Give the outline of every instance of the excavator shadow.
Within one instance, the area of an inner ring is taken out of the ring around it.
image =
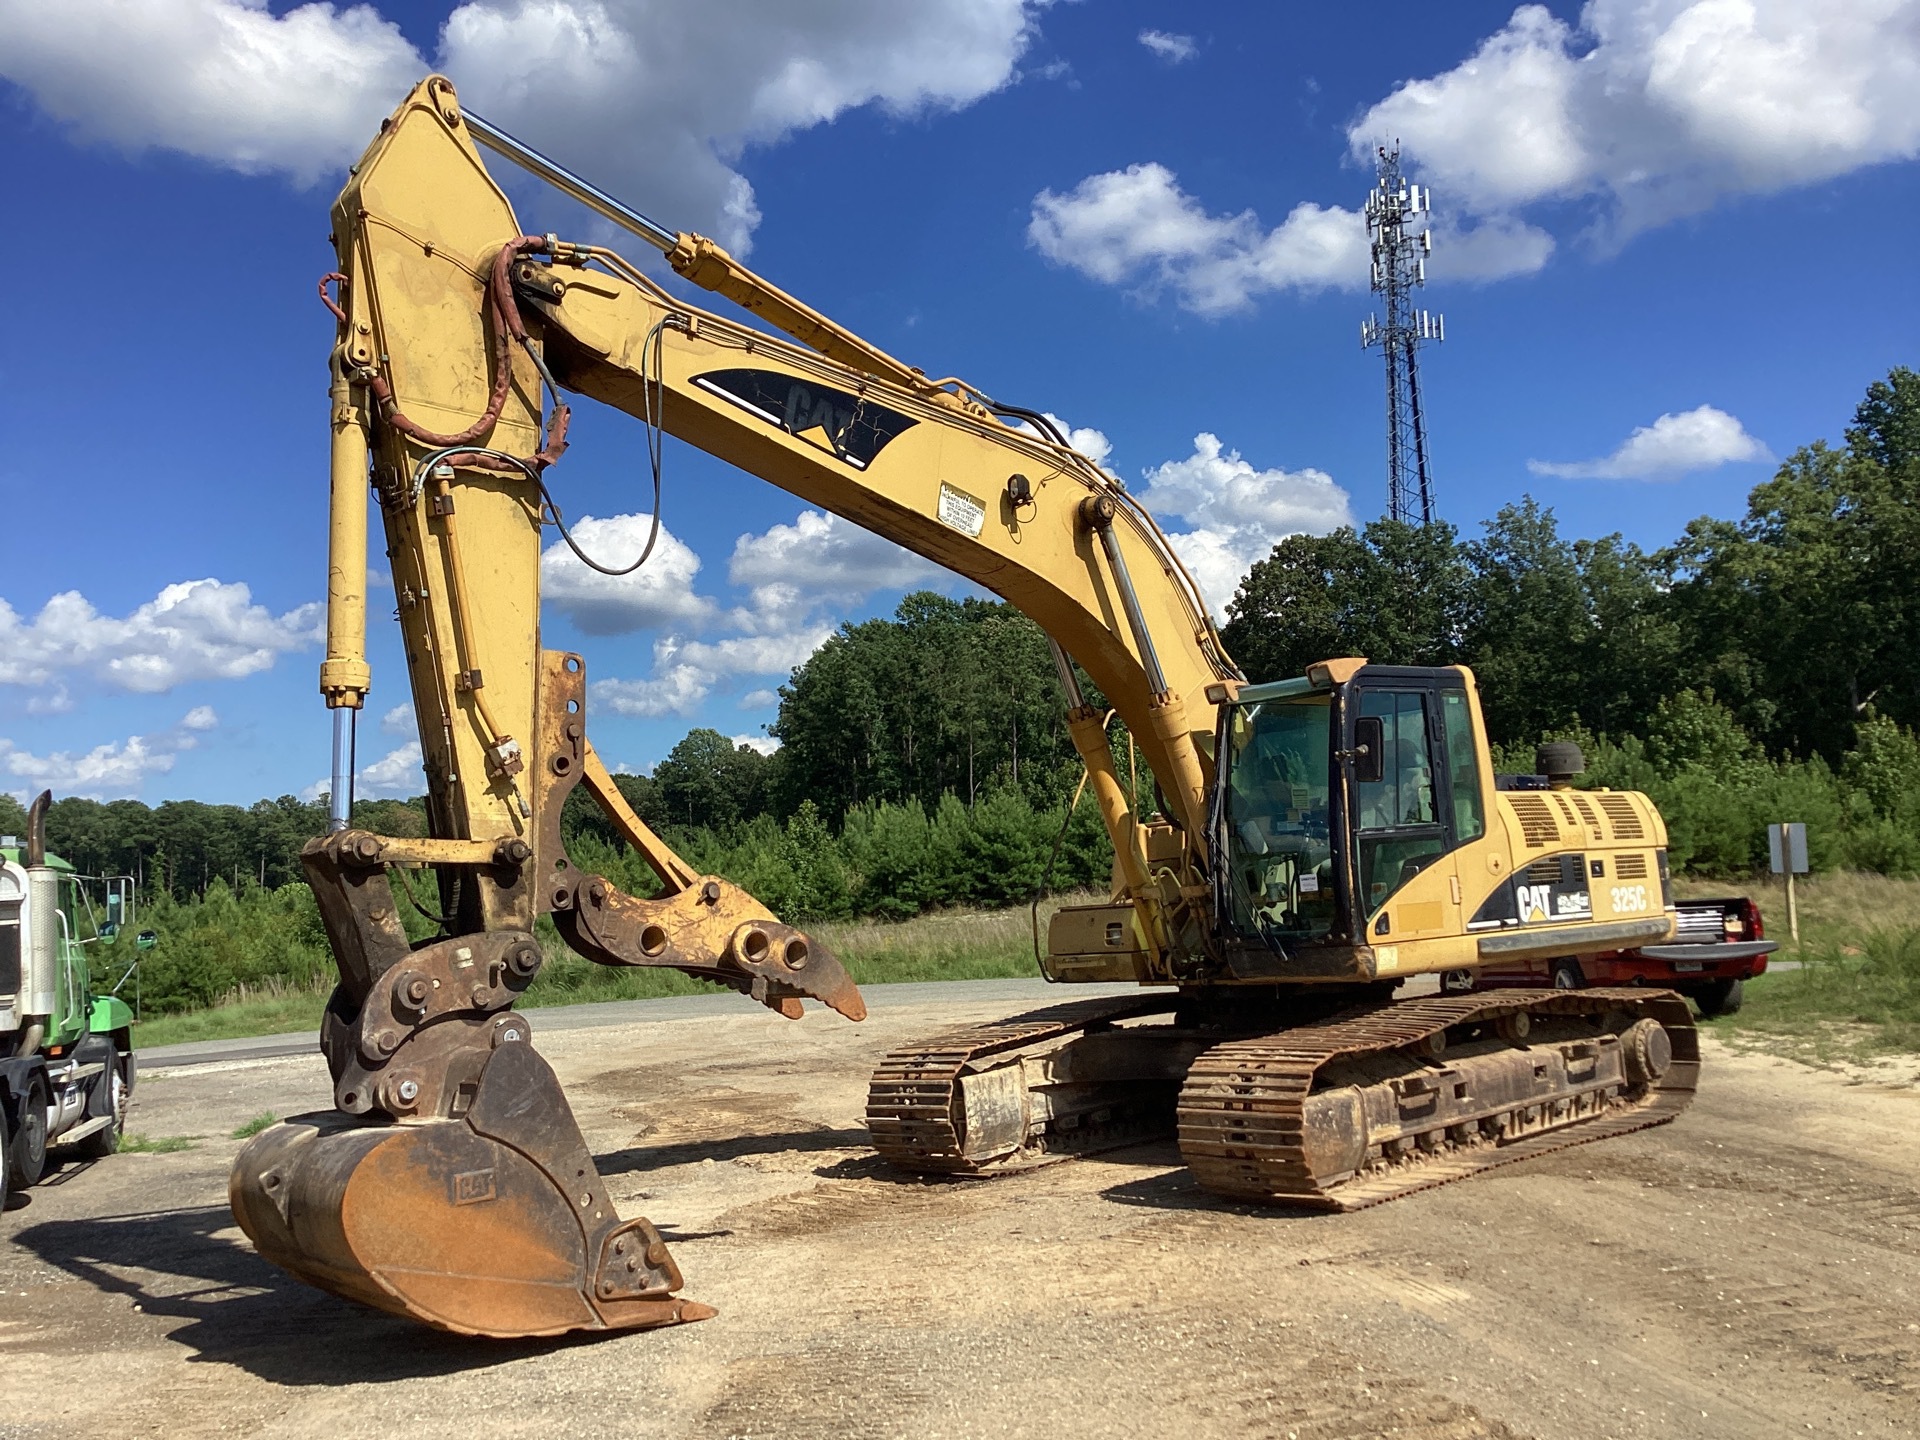
[[[452,1374],[491,1366],[582,1342],[583,1336],[521,1341],[483,1341],[441,1332],[352,1304],[308,1287],[260,1258],[244,1241],[219,1232],[233,1230],[232,1213],[223,1205],[40,1223],[18,1231],[13,1241],[45,1262],[109,1295],[130,1299],[144,1314],[175,1322],[168,1334],[199,1361],[232,1364],[270,1382],[299,1386],[380,1383]]]
[[[639,1173],[678,1165],[697,1164],[704,1160],[724,1161],[753,1156],[869,1149],[870,1139],[866,1128],[815,1128],[710,1139],[698,1139],[649,1145],[641,1144],[597,1155],[594,1160],[603,1177]]]
[[[1162,1211],[1252,1217],[1268,1222],[1325,1220],[1325,1211],[1280,1204],[1255,1204],[1216,1195],[1202,1188],[1183,1161],[1175,1144],[1167,1140],[1134,1147],[1135,1163],[1165,1166],[1161,1172],[1102,1188],[1101,1197],[1116,1204]]]

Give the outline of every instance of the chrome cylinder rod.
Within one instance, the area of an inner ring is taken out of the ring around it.
[[[1085,708],[1085,700],[1070,658],[1059,644],[1049,635],[1048,642],[1054,664],[1067,699],[1067,707],[1070,712],[1077,712]]]
[[[463,116],[478,141],[597,213],[667,254],[676,248],[680,236],[610,196],[470,110],[462,110]]]
[[[358,709],[342,706],[332,710],[333,723],[328,832],[337,832],[349,828],[353,798],[355,746],[355,725]]]
[[[1151,694],[1158,695],[1164,693],[1167,687],[1151,634],[1147,626],[1115,531],[1111,514],[1101,516],[1096,527],[1119,590],[1122,605],[1145,671]]]

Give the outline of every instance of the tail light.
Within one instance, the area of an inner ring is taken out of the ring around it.
[[[1747,940],[1759,940],[1765,938],[1764,926],[1758,906],[1753,900],[1744,898],[1734,902],[1728,914],[1728,929],[1731,933],[1737,923],[1743,933],[1737,937],[1730,934],[1729,938],[1739,938]]]

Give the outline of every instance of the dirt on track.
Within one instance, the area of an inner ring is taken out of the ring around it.
[[[318,1056],[155,1072],[140,1082],[132,1129],[150,1136],[202,1136],[193,1150],[70,1166],[0,1219],[0,1437],[256,1435],[846,1437],[1066,1436],[1481,1437],[1915,1435],[1920,1419],[1920,1091],[1863,1086],[1763,1056],[1734,1056],[1710,1042],[1698,1103],[1674,1125],[1516,1165],[1355,1215],[1262,1212],[1199,1193],[1165,1145],[983,1181],[914,1182],[885,1171],[864,1147],[865,1075],[886,1048],[953,1023],[1008,1013],[956,990],[947,1004],[888,1007],[857,1028],[818,1012],[795,1024],[751,1013],[535,1035],[563,1079],[622,1213],[645,1213],[669,1235],[694,1297],[722,1312],[704,1324],[582,1342],[497,1343],[445,1337],[308,1290],[254,1256],[224,1206],[232,1130],[264,1110],[283,1116],[329,1103]]]

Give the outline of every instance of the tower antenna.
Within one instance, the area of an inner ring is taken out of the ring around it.
[[[1388,447],[1388,517],[1397,522],[1426,525],[1434,518],[1426,431],[1418,381],[1417,350],[1425,341],[1444,341],[1444,317],[1412,307],[1412,292],[1425,284],[1425,258],[1432,251],[1431,220],[1412,228],[1419,216],[1430,216],[1430,189],[1407,183],[1401,173],[1398,141],[1390,152],[1384,145],[1377,149],[1377,181],[1363,208],[1371,246],[1371,289],[1383,298],[1385,320],[1371,314],[1360,328],[1363,348],[1381,347],[1386,359]]]

